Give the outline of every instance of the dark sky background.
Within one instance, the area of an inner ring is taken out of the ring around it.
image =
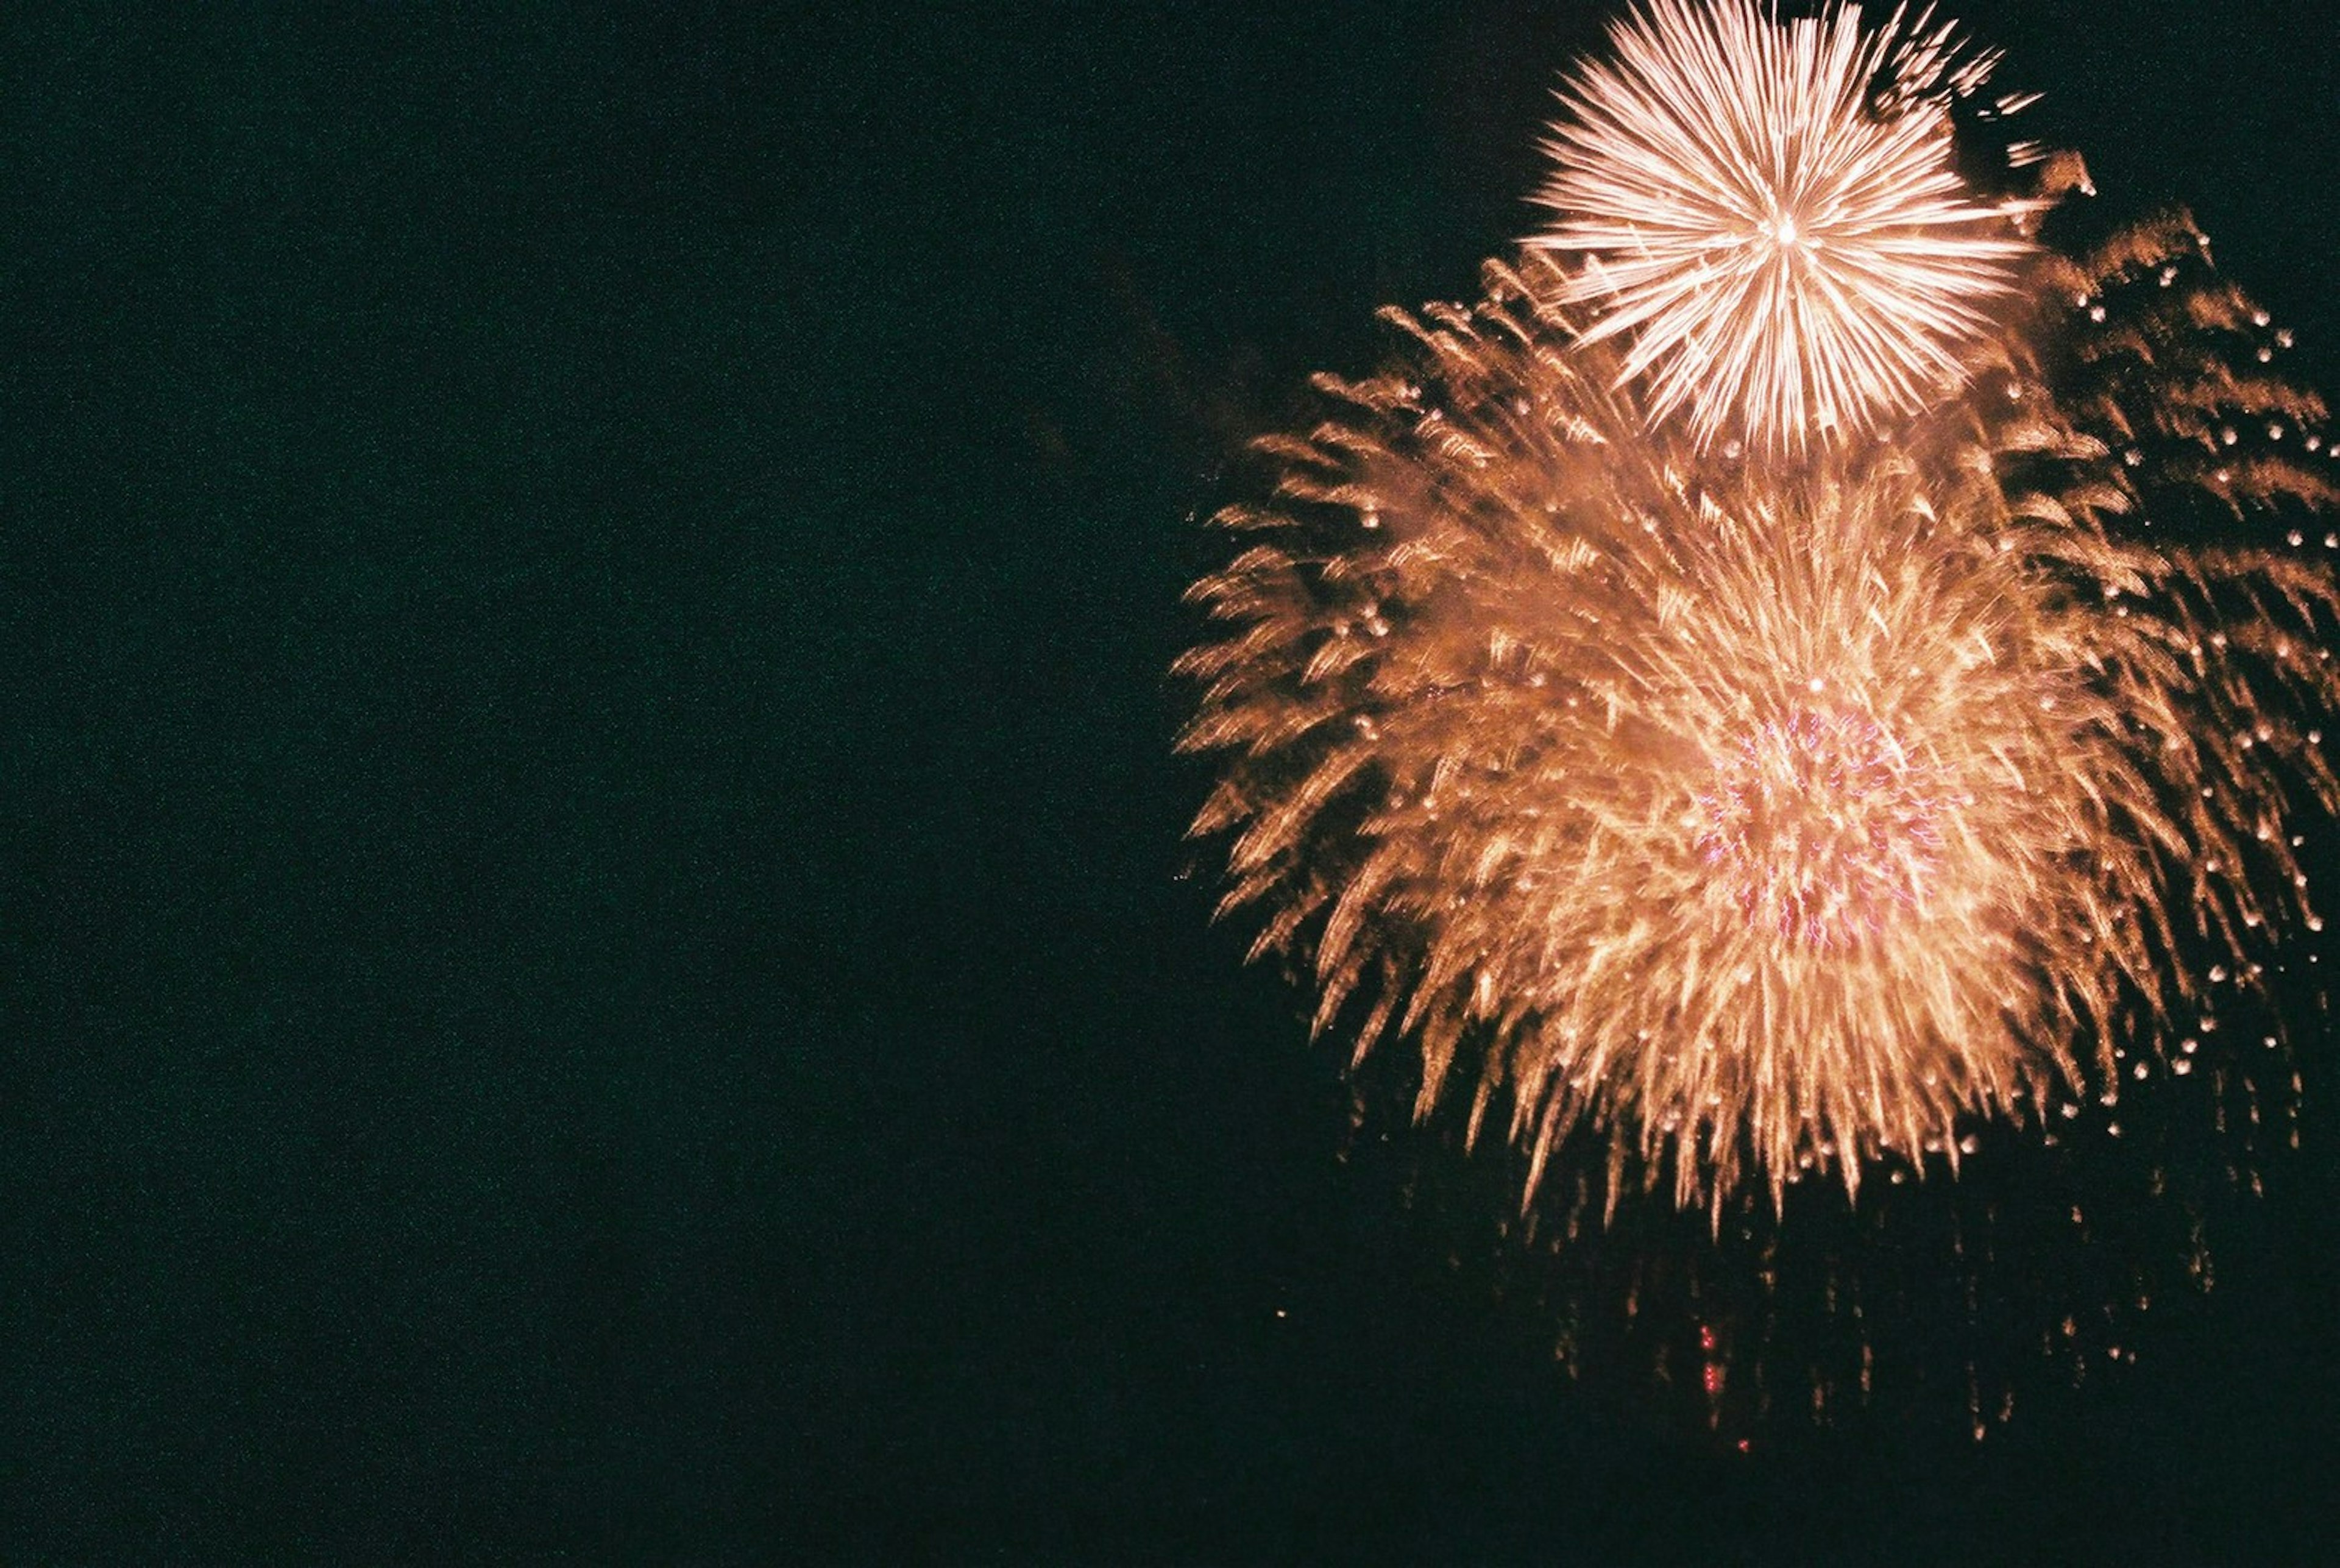
[[[11,6],[0,23],[0,1557],[11,1562],[448,1561],[2300,1561],[2335,1555],[2335,1165],[2340,1082],[2311,1029],[2305,1152],[2224,1259],[2220,1289],[2131,1374],[2048,1403],[1984,1446],[1870,1422],[1742,1457],[1571,1390],[1533,1315],[1497,1295],[1453,1224],[1344,1167],[1337,1051],[1305,1044],[1301,999],[1208,923],[1207,861],[1180,842],[1203,778],[1166,754],[1184,700],[1162,671],[1196,630],[1176,596],[1224,548],[1193,521],[1229,497],[1224,459],[1314,368],[1370,369],[1378,303],[1456,296],[1522,224],[1545,87],[1606,15],[1592,3],[977,5],[763,11],[678,0],[654,7]],[[2298,329],[2300,373],[2340,388],[2340,27],[2315,4],[1988,3],[1963,8],[2122,211],[2190,201],[2230,271]]]

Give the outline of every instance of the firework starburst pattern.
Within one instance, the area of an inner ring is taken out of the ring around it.
[[[1258,912],[1257,951],[1291,954],[1316,988],[1316,1024],[1366,1053],[1400,1039],[1420,1055],[1419,1115],[1454,1100],[1523,1149],[1531,1197],[1563,1146],[1598,1149],[1611,1196],[1644,1187],[1708,1207],[1824,1169],[1853,1189],[1866,1169],[1955,1164],[1979,1122],[2059,1127],[2083,1106],[2107,1121],[2127,1077],[2187,1074],[2224,994],[2257,984],[2283,938],[2318,928],[2293,815],[2340,799],[2318,726],[2340,696],[2325,639],[2340,611],[2316,527],[2285,528],[2332,501],[2318,402],[2265,368],[2289,341],[2207,265],[2206,245],[2182,213],[2067,252],[2038,236],[2044,188],[1985,201],[1954,174],[1943,94],[1978,89],[1987,67],[1929,22],[1864,31],[1857,9],[1789,24],[1737,1],[1652,0],[1572,86],[1546,199],[1562,221],[1486,273],[1475,303],[1390,313],[1405,349],[1387,372],[1358,382],[1321,376],[1322,421],[1262,442],[1274,498],[1221,513],[1245,546],[1192,594],[1225,630],[1179,661],[1203,696],[1182,745],[1221,763],[1195,829],[1229,838],[1227,909]]]
[[[1954,172],[1949,102],[1982,92],[1994,59],[1960,51],[1953,28],[1920,20],[1865,33],[1857,8],[1786,24],[1766,17],[1750,0],[1657,0],[1614,31],[1615,60],[1586,66],[1564,93],[1565,112],[1547,144],[1556,167],[1541,197],[1553,222],[1533,243],[1584,260],[1562,283],[1562,298],[1596,308],[1583,335],[1626,342],[1621,375],[1643,384],[1652,416],[1684,413],[1700,442],[1740,441],[1760,450],[1800,449],[1819,432],[1860,429],[1925,405],[1964,378],[1962,353],[2030,248],[2023,232],[2035,202],[1978,199]]]

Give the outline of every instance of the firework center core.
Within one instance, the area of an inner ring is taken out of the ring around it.
[[[1877,936],[1919,905],[1940,857],[1945,796],[1937,769],[1911,757],[1877,720],[1858,713],[1804,709],[1753,724],[1716,757],[1696,805],[1697,845],[1720,899],[1759,926],[1809,948],[1843,948]]]

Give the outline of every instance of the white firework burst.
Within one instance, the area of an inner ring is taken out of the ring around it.
[[[1653,419],[1685,413],[1700,446],[1731,442],[1780,456],[1929,404],[1963,381],[1962,350],[1990,327],[1985,311],[2032,249],[2022,230],[2035,202],[1979,200],[1954,170],[1948,99],[1980,90],[1997,57],[1963,52],[1953,27],[1897,12],[1881,30],[1864,30],[1857,5],[1795,22],[1765,15],[1752,0],[1654,0],[1612,28],[1613,61],[1585,65],[1561,93],[1565,110],[1544,145],[1559,165],[1538,199],[1556,215],[1533,244],[1582,257],[1568,295],[1596,309],[1588,339],[1624,338],[1623,376],[1643,379]]]

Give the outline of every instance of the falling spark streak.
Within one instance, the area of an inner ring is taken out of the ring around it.
[[[1684,411],[1701,446],[1730,437],[1772,455],[1793,453],[1932,403],[1966,379],[1966,348],[1991,327],[1988,311],[2033,248],[2025,236],[2037,200],[1977,201],[1954,171],[1948,100],[1979,92],[1997,56],[1964,55],[1953,28],[1897,13],[1883,29],[1864,33],[1857,5],[1815,19],[1779,21],[1748,0],[1655,0],[1612,28],[1613,62],[1587,65],[1562,93],[1564,114],[1545,144],[1558,166],[1539,199],[1555,219],[1532,243],[1585,259],[1562,287],[1562,299],[1597,307],[1584,336],[1627,342],[1618,379],[1643,382],[1653,422]]]

